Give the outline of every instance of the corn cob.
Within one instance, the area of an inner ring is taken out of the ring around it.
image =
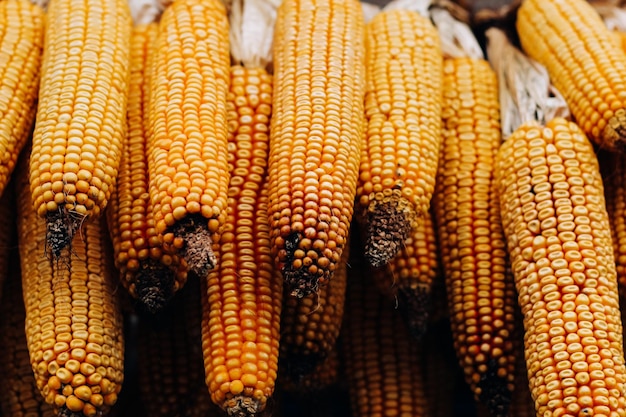
[[[310,294],[304,298],[285,297],[281,321],[281,330],[280,351],[281,365],[295,381],[300,381],[314,370],[327,356],[334,348],[341,329],[346,294],[347,274],[347,262],[350,247],[346,247],[342,254],[342,258],[335,272],[332,280],[326,285],[320,288],[318,294]]]
[[[330,388],[339,383],[340,379],[339,372],[339,358],[338,347],[335,345],[325,357],[313,369],[310,373],[299,375],[295,378],[288,372],[282,372],[286,367],[279,367],[280,382],[282,389],[303,399]]]
[[[355,258],[351,261],[352,269],[346,301],[346,311],[342,334],[342,360],[345,365],[345,373],[348,385],[353,415],[361,417],[378,417],[396,415],[419,417],[427,415],[427,403],[424,388],[421,345],[412,341],[402,318],[387,299],[379,293],[371,279],[363,273],[363,260]]]
[[[171,301],[156,320],[152,318],[144,318],[140,321],[138,340],[138,372],[140,393],[147,415],[153,417],[166,417],[175,416],[196,417],[221,416],[220,410],[213,404],[204,384],[201,331],[201,311],[200,280],[192,279]]]
[[[127,0],[50,0],[47,11],[38,108],[33,136],[30,164],[30,189],[36,213],[47,220],[47,243],[54,257],[58,257],[63,249],[72,242],[73,236],[86,218],[99,216],[106,206],[115,185],[126,128],[126,110],[129,73],[129,42],[132,22]]]
[[[497,156],[495,174],[503,222],[525,328],[525,355],[531,392],[537,415],[616,416],[626,413],[625,385],[626,377],[616,275],[608,215],[606,210],[598,162],[590,142],[578,126],[561,118],[554,118],[543,127],[536,122],[528,122],[519,127],[501,148]]]
[[[364,75],[364,25],[360,3],[354,0],[284,0],[278,10],[274,42],[274,95],[270,137],[269,176],[269,210],[273,256],[291,294],[300,298],[318,290],[319,286],[329,280],[336,269],[345,246],[353,213],[364,122],[363,103],[365,82]]]
[[[127,110],[128,130],[124,143],[116,189],[111,195],[110,206],[107,212],[109,229],[113,243],[116,267],[120,270],[122,283],[134,297],[138,299],[147,310],[154,313],[158,312],[172,296],[176,289],[180,288],[186,280],[187,272],[177,255],[168,254],[163,251],[161,236],[156,233],[152,210],[149,197],[146,145],[146,123],[143,109],[147,109],[148,87],[148,56],[158,32],[158,23],[136,25],[132,30],[130,61],[130,83]]]
[[[0,2],[0,71],[0,156],[0,195],[4,192],[17,160],[18,156],[28,139],[36,112],[36,103],[39,81],[39,71],[43,45],[44,13],[41,8],[27,0],[8,0]]]
[[[53,407],[45,403],[36,385],[30,362],[24,329],[25,312],[22,296],[21,277],[18,258],[13,256],[8,272],[2,275],[7,277],[2,287],[4,295],[0,307],[0,330],[3,336],[3,350],[6,356],[6,360],[0,362],[0,371],[4,377],[0,380],[0,388],[3,394],[0,398],[0,411],[2,415],[16,417],[56,417]]]
[[[610,221],[613,247],[617,273],[618,287],[622,297],[626,296],[626,169],[624,169],[625,157],[620,154],[605,152],[601,152],[597,155],[601,160],[601,173],[603,178],[605,202]]]
[[[362,219],[366,226],[365,256],[368,261],[374,267],[385,265],[403,246],[418,222],[427,216],[434,189],[441,133],[442,55],[437,31],[428,19],[415,12],[403,10],[392,10],[377,14],[367,25],[366,48],[367,52],[366,65],[367,86],[365,98],[365,109],[367,121],[366,139],[363,146],[357,195],[359,206],[358,219]]]
[[[523,339],[524,337],[524,331],[521,313],[516,315],[514,344],[515,348],[515,390],[512,396],[510,411],[510,417],[535,417],[536,415],[533,400],[529,388],[527,368],[525,360]]]
[[[18,231],[24,301],[26,313],[26,336],[32,368],[37,386],[48,404],[53,404],[61,417],[91,417],[105,412],[116,402],[123,378],[123,342],[122,319],[114,292],[116,287],[112,269],[112,261],[103,221],[95,221],[84,225],[82,235],[72,247],[72,257],[68,257],[62,262],[44,256],[46,223],[34,210],[28,186],[28,161],[24,160],[17,169]]]
[[[468,58],[445,59],[444,66],[443,135],[435,196],[436,217],[452,327],[457,355],[466,377],[476,397],[496,416],[506,416],[513,388],[514,357],[511,336],[514,324],[513,316],[515,299],[513,279],[506,275],[506,249],[493,178],[494,160],[501,141],[499,118],[498,89],[497,78],[486,60]]]
[[[386,295],[396,299],[412,337],[419,339],[423,336],[427,329],[431,307],[431,291],[434,280],[440,273],[437,244],[432,216],[429,212],[417,227],[413,229],[408,239],[404,242],[404,246],[386,266],[374,270],[374,280],[379,289]]]
[[[163,12],[150,70],[148,110],[148,162],[150,195],[156,232],[163,235],[163,242],[169,253],[178,253],[187,263],[189,271],[204,279],[216,262],[211,246],[211,241],[220,239],[215,233],[226,220],[227,195],[229,178],[227,157],[228,133],[226,110],[226,98],[229,85],[229,55],[228,22],[225,6],[218,0],[177,0]]]
[[[523,0],[517,14],[516,26],[523,49],[529,56],[545,66],[556,89],[562,93],[574,118],[591,141],[609,150],[626,150],[626,56],[620,47],[615,43],[610,31],[592,6],[583,0]]]
[[[428,399],[428,409],[430,417],[453,417],[456,400],[456,393],[457,383],[460,379],[463,385],[466,386],[462,374],[461,369],[457,366],[449,320],[445,319],[431,323],[423,341],[424,351],[422,360],[424,368],[425,392]]]
[[[263,410],[274,389],[278,363],[279,326],[282,297],[282,278],[274,273],[269,238],[269,226],[267,218],[267,173],[269,120],[271,112],[272,83],[271,76],[259,68],[232,67],[231,72],[231,88],[227,100],[229,127],[229,160],[230,182],[228,193],[227,220],[221,231],[221,241],[213,247],[220,264],[208,276],[204,290],[202,334],[206,380],[213,402],[232,415],[256,414]]]

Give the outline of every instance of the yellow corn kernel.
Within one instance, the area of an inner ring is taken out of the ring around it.
[[[372,417],[388,415],[426,416],[428,408],[422,362],[422,346],[411,339],[402,317],[389,300],[379,293],[371,277],[365,274],[363,268],[364,260],[355,258],[350,261],[351,265],[345,312],[345,319],[342,331],[342,356],[353,415],[363,417]]]
[[[542,127],[535,122],[528,122],[519,127],[500,148],[496,160],[495,176],[503,222],[525,328],[525,355],[531,393],[538,416],[554,415],[597,416],[621,415],[626,413],[626,376],[616,274],[609,222],[597,158],[589,141],[578,125],[561,118],[555,118]]]
[[[427,216],[434,189],[441,133],[442,67],[442,54],[437,30],[429,20],[416,12],[401,10],[393,10],[380,13],[366,26],[366,67],[367,85],[365,99],[365,110],[367,121],[366,139],[363,146],[357,195],[359,203],[357,219],[365,223],[365,253],[367,261],[374,267],[385,265],[402,247],[419,221]]]
[[[33,136],[32,155],[30,161],[30,188],[34,207],[39,216],[47,220],[48,247],[56,258],[71,241],[75,232],[80,228],[86,217],[98,217],[105,208],[115,185],[126,128],[126,110],[129,75],[129,44],[132,22],[127,0],[51,0],[47,9],[38,108]]]
[[[227,197],[229,177],[227,157],[228,135],[226,108],[226,99],[230,78],[228,19],[224,5],[218,0],[177,0],[167,7],[161,19],[150,70],[148,112],[148,162],[150,199],[156,232],[163,235],[164,244],[169,253],[178,253],[185,260],[190,271],[203,279],[215,265],[215,257],[211,249],[211,240],[217,240],[215,233],[226,220]]]
[[[40,65],[43,45],[44,13],[41,8],[27,0],[9,0],[0,2],[0,64],[0,123],[0,195],[4,191],[15,166],[18,156],[29,137],[36,112],[36,102],[38,91]]]
[[[281,366],[293,380],[299,381],[311,374],[315,369],[329,354],[334,348],[341,329],[346,294],[347,276],[347,262],[349,254],[349,246],[343,251],[341,260],[335,272],[332,280],[320,288],[318,294],[310,294],[304,298],[285,297],[281,321],[281,335],[280,350]]]
[[[318,290],[319,285],[329,280],[336,269],[345,246],[353,213],[364,122],[363,102],[365,85],[364,68],[364,26],[361,6],[357,0],[284,0],[278,10],[274,40],[274,93],[270,138],[269,175],[269,211],[273,256],[291,295],[301,297]]]
[[[456,352],[467,381],[476,397],[495,415],[506,415],[513,389],[514,367],[513,343],[511,339],[515,298],[513,278],[506,272],[507,255],[493,176],[495,158],[501,142],[497,78],[487,61],[469,58],[445,59],[444,66],[443,135],[435,196],[435,211],[451,321]]]
[[[81,412],[84,417],[92,417],[100,413],[106,413],[116,401],[124,376],[123,363],[124,357],[123,322],[116,293],[117,283],[113,273],[113,260],[102,219],[84,224],[80,239],[75,240],[69,255],[69,248],[64,250],[62,260],[53,259],[42,255],[46,245],[46,223],[35,211],[28,187],[28,161],[24,159],[16,169],[18,212],[17,221],[24,301],[26,313],[25,328],[31,366],[38,388],[48,404],[53,404],[58,413]]]
[[[136,25],[132,30],[130,60],[130,82],[127,107],[128,130],[124,142],[116,188],[112,194],[107,212],[107,219],[113,244],[116,267],[120,270],[122,284],[137,298],[147,310],[154,313],[160,310],[173,295],[175,288],[181,287],[185,283],[187,276],[186,268],[177,255],[171,255],[164,252],[162,239],[156,232],[149,195],[148,181],[146,120],[144,114],[148,100],[148,71],[147,62],[158,32],[158,23]]]
[[[431,306],[431,295],[433,283],[437,277],[441,275],[441,268],[439,262],[439,253],[432,213],[430,211],[417,226],[413,228],[408,239],[404,242],[404,246],[388,264],[374,270],[374,281],[381,292],[387,296],[397,300],[398,306],[403,315],[412,336],[417,339],[421,338],[427,330]]]
[[[546,67],[552,82],[565,99],[570,110],[578,124],[591,141],[609,150],[626,150],[626,57],[597,12],[589,3],[583,0],[523,0],[517,14],[516,26],[523,49],[531,57]]]
[[[231,415],[238,415],[238,410],[245,409],[252,415],[263,411],[274,390],[278,367],[278,348],[280,337],[280,317],[282,297],[282,278],[274,272],[270,249],[270,236],[267,212],[267,174],[270,116],[272,112],[272,77],[261,69],[236,66],[231,69],[231,80],[227,103],[229,127],[229,156],[230,178],[226,223],[220,231],[220,242],[213,246],[219,262],[215,270],[210,272],[204,286],[202,335],[206,381],[212,400]]]

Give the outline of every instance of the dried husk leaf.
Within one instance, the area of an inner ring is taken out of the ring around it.
[[[365,2],[361,2],[361,4],[363,12],[364,22],[367,23],[373,19],[380,11],[380,7],[374,4]]]
[[[461,58],[466,57],[478,59],[483,59],[484,55],[478,42],[469,26],[465,23],[455,18],[447,8],[439,7],[434,7],[430,9],[431,19],[438,30],[441,41],[441,46],[444,57],[451,58]]]
[[[423,16],[429,17],[429,9],[432,3],[432,0],[391,0],[382,10],[384,11],[398,9],[412,11],[419,13]]]
[[[274,29],[277,10],[281,0],[232,0],[230,6],[230,42],[231,54],[234,62],[248,68],[261,68],[268,69],[272,61],[272,50]]]
[[[550,82],[547,70],[539,63],[531,59],[511,44],[506,35],[501,29],[491,28],[486,31],[487,39],[487,52],[488,58],[498,77],[501,118],[502,138],[506,139],[523,123],[534,120],[544,124],[555,117],[562,117],[569,118],[569,110],[563,97]]]

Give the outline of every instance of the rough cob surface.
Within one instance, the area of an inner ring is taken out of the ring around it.
[[[3,415],[15,417],[57,417],[53,407],[45,402],[37,387],[31,366],[24,328],[25,313],[22,295],[21,276],[17,255],[11,263],[10,268],[3,286],[3,295],[0,307],[0,330],[3,336],[2,345],[7,360],[0,362],[0,371],[4,375],[0,382],[0,388],[4,394],[0,398],[0,411]]]
[[[18,192],[18,216],[17,220],[24,302],[26,311],[25,329],[31,363],[37,386],[48,404],[53,404],[59,413],[59,417],[91,417],[107,411],[116,401],[123,379],[123,355],[124,351],[122,319],[115,293],[117,284],[112,269],[113,261],[103,221],[90,222],[84,225],[80,238],[75,241],[72,248],[72,256],[63,257],[63,261],[52,259],[44,255],[46,240],[46,223],[34,210],[28,186],[27,162],[18,168],[16,185]]]
[[[387,298],[381,295],[371,279],[364,272],[364,261],[354,258],[350,261],[354,267],[350,272],[346,310],[342,340],[342,358],[349,390],[353,415],[363,417],[379,417],[393,415],[403,415],[418,417],[427,415],[427,401],[425,393],[421,345],[411,340],[403,319]]]
[[[226,111],[226,98],[230,80],[228,20],[225,7],[220,0],[177,0],[167,7],[162,16],[150,68],[148,122],[148,159],[150,199],[157,234],[163,234],[163,241],[169,253],[177,253],[186,260],[189,271],[202,278],[215,266],[216,260],[211,248],[211,240],[218,240],[216,233],[226,219],[227,196],[229,176],[227,156],[228,134]]]
[[[349,247],[346,247],[332,280],[327,284],[319,289],[318,294],[310,294],[304,298],[285,297],[282,310],[280,352],[281,366],[294,381],[300,381],[316,369],[319,364],[324,361],[329,354],[334,348],[341,329],[346,293]]]
[[[428,326],[431,307],[431,291],[434,280],[440,275],[439,254],[434,223],[431,213],[428,213],[412,232],[405,242],[403,247],[386,266],[374,270],[374,280],[379,289],[388,296],[395,298],[413,337],[419,339],[424,335]]]
[[[47,8],[38,108],[33,136],[32,155],[30,162],[30,187],[33,204],[38,215],[47,220],[47,244],[53,255],[57,258],[69,243],[87,216],[98,217],[106,206],[115,185],[126,128],[126,109],[129,74],[129,47],[132,22],[127,0],[51,0]]]
[[[144,115],[147,108],[148,90],[148,58],[158,33],[158,23],[135,25],[132,32],[130,59],[130,81],[127,110],[128,131],[124,143],[116,189],[111,196],[110,206],[107,212],[109,228],[113,244],[116,267],[120,270],[122,283],[134,297],[138,299],[147,310],[154,313],[160,310],[172,296],[176,289],[183,285],[187,277],[186,269],[177,255],[168,254],[163,249],[162,235],[157,235],[150,201],[148,183],[146,122]]]
[[[486,60],[467,58],[455,58],[444,61],[443,136],[435,197],[435,212],[455,347],[458,358],[474,394],[496,416],[506,416],[513,388],[514,364],[512,337],[515,299],[513,279],[506,272],[506,244],[502,227],[493,174],[496,154],[501,143],[497,78]]]
[[[365,254],[368,261],[373,267],[379,267],[387,263],[402,248],[412,229],[427,216],[434,189],[440,143],[441,124],[442,72],[442,54],[437,30],[428,19],[415,12],[397,9],[380,13],[369,22],[366,29],[366,66],[367,86],[365,100],[365,111],[367,120],[366,139],[363,146],[357,195],[359,205],[357,218],[365,222]]]
[[[143,317],[139,322],[138,349],[138,383],[142,401],[147,416],[154,417],[217,417],[222,415],[217,406],[213,404],[205,386],[202,353],[201,326],[201,288],[199,279],[191,279],[188,283],[156,317]]]
[[[597,158],[589,141],[578,126],[561,118],[554,118],[543,127],[533,121],[520,126],[500,149],[496,162],[496,178],[503,222],[525,328],[525,355],[531,392],[537,415],[616,416],[626,414],[624,355],[617,283],[610,229]]]
[[[19,155],[29,136],[36,112],[36,102],[38,91],[40,65],[43,45],[44,15],[42,8],[27,0],[7,0],[0,3],[0,157],[0,195],[4,192]]]
[[[544,65],[550,74],[551,81],[566,100],[569,108],[577,122],[589,139],[604,148],[611,150],[626,150],[626,56],[599,15],[588,2],[581,0],[523,0],[517,14],[516,27],[524,51],[532,58]]]
[[[363,18],[360,3],[354,0],[284,0],[278,10],[274,41],[274,94],[270,141],[269,172],[269,211],[273,252],[277,266],[282,273],[291,294],[300,297],[318,291],[319,285],[330,279],[339,262],[346,243],[353,212],[364,122],[363,103],[365,82],[364,77],[364,49]]]
[[[213,248],[219,262],[215,270],[209,273],[204,290],[202,334],[206,382],[214,402],[233,416],[249,416],[263,411],[274,390],[278,366],[278,346],[280,338],[280,320],[282,297],[282,277],[274,272],[270,246],[270,236],[267,212],[268,201],[267,174],[269,121],[271,113],[272,77],[262,69],[237,66],[231,69],[231,86],[228,99],[229,141],[229,162],[230,180],[226,223],[220,231],[221,239]]]

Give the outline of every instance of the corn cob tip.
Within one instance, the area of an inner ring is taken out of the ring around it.
[[[186,262],[188,266],[188,270],[200,278],[205,278],[208,274],[217,264],[217,260],[212,248],[212,243],[211,233],[208,228],[206,219],[199,215],[190,215],[175,224],[172,231],[175,240],[180,239],[184,241],[180,251],[180,255]]]
[[[491,359],[487,364],[487,371],[482,375],[478,386],[481,391],[479,397],[480,402],[485,405],[493,417],[507,417],[512,396],[512,392],[506,379],[498,375],[498,371],[499,367],[495,359]]]
[[[61,407],[58,412],[58,417],[85,417],[84,413],[80,412],[73,412],[69,410],[66,406]]]
[[[403,287],[399,288],[397,294],[399,307],[406,323],[410,334],[412,338],[418,341],[423,337],[427,330],[429,322],[429,314],[431,306],[431,297],[426,285],[420,285],[414,288],[408,287]]]
[[[615,113],[609,120],[602,133],[602,143],[613,144],[616,150],[622,152],[626,152],[626,109],[618,109]]]
[[[235,396],[226,400],[224,408],[229,417],[251,417],[256,415],[264,409],[258,400],[253,398],[240,395]]]
[[[47,226],[46,233],[46,238],[47,248],[52,254],[54,259],[57,259],[61,254],[64,248],[70,246],[74,236],[86,217],[81,214],[69,211],[63,208],[59,208],[58,210],[48,213],[46,219]]]
[[[149,313],[154,315],[159,313],[167,304],[174,294],[175,276],[174,272],[161,263],[148,258],[147,260],[140,263],[140,268],[137,273],[135,285],[135,292],[140,305]]]
[[[412,224],[409,212],[398,202],[390,201],[386,201],[381,203],[377,203],[373,209],[368,209],[366,216],[365,258],[372,267],[377,268],[384,266],[401,250],[409,236],[412,228]]]

